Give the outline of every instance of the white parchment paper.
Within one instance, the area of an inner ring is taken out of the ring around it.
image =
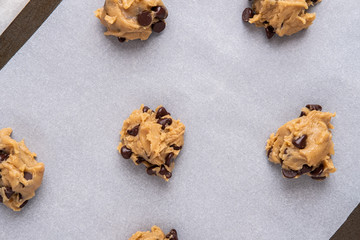
[[[168,27],[161,35],[153,35],[147,42],[135,41],[121,45],[116,38],[102,36],[104,28],[93,15],[93,11],[102,5],[103,1],[78,1],[64,0],[38,31],[11,60],[0,73],[1,89],[0,99],[1,107],[0,127],[13,127],[16,140],[24,138],[27,145],[46,166],[44,181],[35,198],[19,214],[0,205],[0,239],[54,239],[127,239],[138,230],[149,230],[154,223],[164,230],[177,229],[181,240],[214,239],[328,239],[341,225],[360,200],[359,160],[360,64],[360,32],[356,24],[360,21],[360,15],[353,9],[360,9],[360,1],[324,1],[312,10],[317,12],[316,22],[307,30],[290,37],[266,39],[264,31],[242,22],[241,14],[249,1],[214,0],[202,1],[165,1],[169,10]],[[333,138],[335,145],[334,163],[338,170],[328,180],[320,182],[304,177],[294,180],[282,179],[279,166],[268,163],[264,149],[268,136],[284,123],[298,116],[301,108],[308,103],[322,104],[324,111],[335,112]],[[172,179],[168,183],[146,174],[144,169],[120,157],[116,149],[123,120],[143,103],[153,108],[162,103],[174,118],[182,120],[186,126],[185,145],[177,161]]]
[[[30,0],[0,0],[0,34],[5,30],[26,5],[29,1]]]

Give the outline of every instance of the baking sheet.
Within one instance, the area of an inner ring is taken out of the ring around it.
[[[359,181],[358,115],[359,111],[360,33],[352,24],[360,20],[360,14],[348,15],[355,9],[359,9],[360,3],[355,1],[344,4],[333,1],[324,1],[315,8],[317,19],[312,27],[292,37],[266,39],[263,30],[241,23],[241,11],[248,6],[248,1],[236,2],[228,0],[214,1],[165,2],[170,12],[167,29],[162,34],[153,36],[146,42],[137,41],[121,44],[114,38],[102,36],[104,29],[93,15],[93,11],[104,3],[99,0],[88,2],[64,0],[38,31],[0,72],[1,90],[1,112],[0,127],[10,127],[14,129],[13,137],[18,140],[24,138],[27,145],[46,166],[44,181],[35,198],[19,214],[0,206],[0,238],[19,239],[127,239],[138,230],[147,230],[155,223],[165,231],[175,228],[182,239],[328,239],[341,225],[360,200]],[[279,166],[267,162],[264,149],[268,136],[284,123],[298,116],[301,107],[309,103],[320,103],[326,111],[336,112],[334,135],[335,149],[334,163],[338,171],[325,181],[319,182],[303,177],[296,180],[282,179]],[[153,108],[160,104],[186,125],[185,145],[176,163],[172,179],[167,183],[146,174],[143,167],[137,167],[130,161],[122,159],[116,151],[123,119],[143,103]]]
[[[0,0],[0,34],[3,33],[8,26],[15,18],[26,5],[29,1],[30,0]]]

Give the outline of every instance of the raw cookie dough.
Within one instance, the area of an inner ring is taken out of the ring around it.
[[[23,140],[21,142],[17,142],[10,137],[12,130],[11,128],[5,128],[0,130],[0,201],[8,207],[15,211],[19,211],[25,206],[29,199],[33,198],[35,195],[35,191],[40,187],[44,172],[44,164],[40,163],[35,160],[36,154],[29,151]]]
[[[333,164],[331,157],[334,153],[334,144],[332,140],[332,135],[331,130],[333,127],[329,120],[337,114],[326,112],[321,112],[322,109],[320,105],[307,105],[302,111],[300,117],[288,122],[279,128],[276,134],[273,133],[268,140],[266,148],[268,155],[270,161],[282,165],[282,172],[284,177],[289,178],[296,178],[303,174],[306,174],[317,180],[323,180],[336,170]]]
[[[139,231],[132,235],[129,239],[130,240],[178,240],[177,233],[175,229],[172,229],[165,237],[165,235],[159,227],[155,226],[154,225],[151,229],[151,233],[150,231],[142,232]]]
[[[124,121],[121,133],[121,141],[118,147],[118,150],[125,159],[131,158],[136,165],[143,164],[147,167],[147,173],[150,175],[156,175],[167,181],[172,175],[172,171],[174,167],[174,160],[178,155],[184,143],[184,138],[185,126],[178,120],[173,119],[164,107],[160,106],[157,108],[155,112],[143,105],[142,105],[140,109],[133,111],[129,118]]]
[[[267,37],[270,39],[276,32],[280,37],[286,35],[291,35],[309,27],[315,19],[316,15],[315,13],[307,13],[306,10],[315,3],[321,2],[321,0],[253,0],[252,8],[246,8],[243,13],[243,20],[248,22],[253,23],[258,27],[264,27],[266,32]]]
[[[104,7],[99,9],[95,12],[96,17],[98,17],[103,25],[107,27],[106,35],[112,35],[118,37],[119,41],[121,42],[138,39],[144,40],[148,39],[152,31],[159,33],[165,29],[166,25],[164,20],[168,17],[168,12],[161,0],[105,0]]]

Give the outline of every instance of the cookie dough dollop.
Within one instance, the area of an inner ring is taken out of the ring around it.
[[[163,232],[158,226],[153,226],[151,229],[151,231],[141,232],[139,231],[132,235],[129,239],[130,240],[178,240],[178,238],[177,233],[175,229],[172,229],[166,236]]]
[[[279,128],[276,134],[273,133],[268,140],[266,148],[268,155],[269,161],[282,165],[282,172],[284,177],[289,178],[296,178],[304,174],[308,175],[317,180],[322,180],[329,176],[330,173],[334,173],[336,169],[330,156],[334,154],[334,144],[332,140],[332,135],[331,130],[333,127],[329,120],[337,114],[326,112],[321,112],[322,108],[320,105],[307,105],[302,111],[299,117],[285,124]]]
[[[125,159],[131,159],[136,165],[143,164],[147,167],[147,173],[150,175],[156,175],[167,181],[171,178],[174,165],[174,160],[180,152],[184,143],[184,139],[185,125],[178,120],[173,119],[164,107],[160,106],[154,112],[149,107],[142,105],[140,109],[133,111],[129,118],[124,121],[121,133],[121,141],[118,147],[118,150]]]
[[[11,128],[5,128],[0,130],[0,201],[8,207],[16,211],[20,211],[25,206],[29,199],[33,198],[35,195],[35,191],[40,187],[44,172],[44,164],[40,163],[35,160],[36,154],[29,151],[23,140],[19,143],[10,137],[12,130]]]
[[[252,8],[246,8],[243,12],[242,17],[244,21],[255,24],[258,27],[264,27],[266,32],[267,37],[270,39],[275,33],[280,36],[289,35],[293,34],[309,27],[316,18],[316,13],[307,13],[306,10],[311,6],[317,3],[321,2],[321,0],[253,0]]]
[[[105,0],[104,7],[99,9],[95,12],[96,17],[98,17],[103,25],[107,28],[105,35],[112,35],[118,37],[119,41],[121,42],[138,39],[144,40],[148,39],[152,32],[153,31],[159,33],[165,29],[166,25],[165,20],[168,15],[168,11],[161,0]]]

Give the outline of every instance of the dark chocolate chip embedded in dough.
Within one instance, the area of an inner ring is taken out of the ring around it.
[[[122,154],[123,158],[128,159],[131,157],[132,153],[131,149],[130,149],[125,146],[124,145],[121,149],[121,156]]]
[[[152,25],[152,30],[157,33],[158,33],[162,32],[165,28],[166,26],[165,22],[161,21],[157,22]]]
[[[148,111],[150,108],[146,106],[145,107],[144,105],[143,110],[144,113]]]
[[[22,194],[21,193],[17,194],[19,195],[19,200],[23,199]]]
[[[312,176],[311,178],[315,180],[323,180],[327,178],[325,176],[321,177],[316,177]]]
[[[314,104],[309,104],[305,106],[307,107],[305,108],[307,108],[311,111],[315,111],[313,110],[318,111],[322,111],[322,107],[320,105]]]
[[[166,239],[167,238],[170,240],[178,240],[177,231],[174,229],[173,229],[166,235]]]
[[[273,147],[272,147],[268,150],[267,155],[268,159],[269,158],[271,153],[273,149]]]
[[[244,22],[248,22],[250,18],[252,18],[254,15],[254,11],[250,8],[245,8],[242,14],[242,19]]]
[[[324,169],[324,165],[322,164],[320,164],[319,167],[318,167],[309,173],[314,176],[318,176],[322,174]]]
[[[171,172],[167,172],[165,175],[166,178],[169,179],[172,177],[172,173]]]
[[[156,117],[158,119],[164,116],[169,115],[171,114],[169,113],[168,113],[166,109],[163,107],[161,107],[157,110]]]
[[[309,166],[305,164],[305,166],[304,164],[301,170],[299,170],[299,174],[304,174],[310,172],[311,172],[312,168],[312,167]]]
[[[265,28],[267,38],[270,39],[274,36],[275,32],[274,33],[274,28],[271,26],[267,26],[269,27]]]
[[[0,194],[0,203],[3,203],[3,198]]]
[[[306,113],[302,111],[301,112],[299,117],[307,116],[306,115]]]
[[[137,15],[137,18],[139,25],[143,26],[147,26],[151,24],[152,20],[152,17],[151,12],[145,10],[141,13]]]
[[[282,173],[284,177],[289,178],[293,178],[297,176],[298,172],[293,170],[287,169],[282,168]]]
[[[32,174],[28,172],[24,172],[24,178],[27,180],[31,180],[33,178]]]
[[[9,156],[9,154],[2,150],[0,150],[0,163],[7,160]]]
[[[118,37],[118,41],[122,43],[126,41],[126,38],[120,37]]]
[[[140,157],[138,157],[136,161],[137,164],[141,164],[142,162],[146,161],[144,158]]]
[[[129,130],[127,130],[127,133],[132,136],[137,136],[139,131],[139,128],[140,124],[136,126]]]
[[[155,12],[155,17],[159,19],[163,19],[167,18],[168,14],[167,10],[164,7],[158,6],[154,7],[152,7],[151,10]]]
[[[4,192],[5,192],[6,197],[7,197],[9,200],[14,193],[15,193],[12,189],[11,187],[6,187]]]
[[[182,148],[182,146],[178,146],[174,144],[173,144],[169,147],[171,147],[175,150],[181,150]]]
[[[156,171],[152,170],[158,166],[154,165],[152,166],[147,168],[146,171],[148,175],[152,175],[156,174]]]
[[[156,122],[161,125],[162,125],[162,129],[164,130],[166,126],[167,125],[171,125],[172,123],[172,119],[170,118],[162,118],[164,119],[160,119]]]
[[[164,165],[161,165],[160,169],[159,174],[164,175],[168,172]]]
[[[297,138],[293,138],[292,142],[294,146],[300,149],[304,149],[306,146],[307,135],[305,134]]]
[[[166,178],[171,178],[172,174],[172,173],[168,171],[164,165],[163,166],[162,164],[160,169],[159,174],[164,175],[165,175]]]
[[[28,200],[24,201],[20,206],[20,208],[23,208],[28,202]]]
[[[170,167],[171,161],[174,155],[175,154],[171,152],[171,153],[168,154],[165,159],[165,165],[169,167]]]

